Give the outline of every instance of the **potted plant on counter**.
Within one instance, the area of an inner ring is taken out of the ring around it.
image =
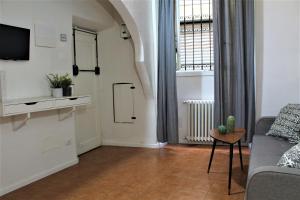
[[[65,75],[61,77],[61,83],[63,90],[63,96],[72,96],[72,89],[71,84],[72,86],[72,80],[69,74],[68,73],[66,74]]]
[[[51,90],[51,93],[53,97],[58,98],[63,96],[63,91],[61,83],[61,77],[57,74],[50,74],[46,76],[48,80]]]

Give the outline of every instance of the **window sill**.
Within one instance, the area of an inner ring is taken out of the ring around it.
[[[180,71],[176,71],[176,76],[178,77],[182,77],[197,76],[214,76],[214,71],[207,71],[203,70],[195,71],[190,71],[178,70]]]

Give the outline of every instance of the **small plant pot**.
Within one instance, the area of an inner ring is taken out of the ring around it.
[[[63,95],[63,89],[61,88],[52,88],[52,96],[56,98],[62,97]]]
[[[235,117],[233,116],[228,116],[227,121],[226,128],[227,126],[227,133],[233,133],[235,129]]]
[[[218,130],[220,134],[226,134],[227,131],[225,126],[224,125],[220,125],[219,127],[218,125]]]
[[[63,88],[63,96],[72,96],[72,87],[65,87],[67,88]]]

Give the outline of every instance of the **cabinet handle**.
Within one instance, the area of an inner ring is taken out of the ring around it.
[[[77,100],[79,98],[74,97],[76,98],[69,98],[69,100]]]
[[[25,105],[34,105],[38,103],[36,102],[27,102],[29,103],[25,103]]]

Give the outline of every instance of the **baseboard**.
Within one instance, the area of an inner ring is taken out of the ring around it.
[[[165,142],[163,143],[158,143],[159,147],[159,148],[163,148],[169,143]]]
[[[32,176],[26,179],[24,179],[14,184],[1,189],[0,190],[0,196],[4,196],[3,195],[13,191],[29,184],[46,177],[50,175],[60,171],[71,166],[76,164],[79,162],[78,158],[77,158],[73,160],[62,164],[55,167],[46,171],[40,173]]]
[[[102,145],[105,146],[115,146],[130,147],[134,147],[151,148],[161,148],[165,146],[167,144],[165,143],[152,143],[154,144],[149,143],[145,144],[139,143],[130,143],[117,141],[103,140],[102,141]]]
[[[82,142],[81,142],[77,148],[77,152],[78,154],[82,154],[90,150],[100,146],[101,142],[101,140],[99,136],[95,137],[94,137],[86,141]]]

